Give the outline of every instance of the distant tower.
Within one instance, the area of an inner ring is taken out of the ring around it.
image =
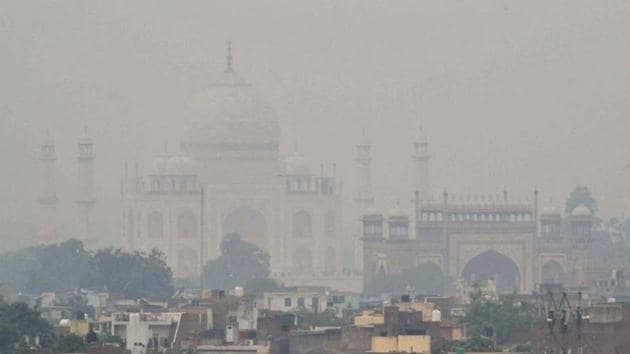
[[[362,220],[366,214],[373,206],[375,200],[372,189],[371,163],[372,159],[371,154],[371,144],[365,137],[363,141],[356,146],[355,167],[356,188],[355,201],[355,213],[353,219],[352,230],[354,230],[354,268],[358,270],[363,270],[363,244],[361,239],[364,234],[364,226]]]
[[[419,197],[421,201],[428,201],[430,197],[429,166],[428,140],[421,126],[414,141],[413,146],[412,160],[413,164],[413,185],[414,190],[419,192]]]
[[[355,168],[356,170],[357,186],[355,199],[358,208],[362,213],[368,208],[373,206],[374,202],[374,197],[372,189],[371,164],[372,157],[371,156],[371,145],[369,141],[365,140],[356,146]]]
[[[43,242],[50,242],[55,240],[56,236],[56,209],[57,199],[56,194],[55,167],[57,158],[55,149],[54,140],[48,135],[41,145],[40,143],[39,156],[43,170],[42,169],[43,182],[39,197],[40,211],[40,223],[39,240]]]
[[[94,242],[93,227],[93,212],[96,201],[94,191],[94,173],[93,169],[94,153],[94,143],[87,135],[87,128],[85,128],[83,137],[79,139],[78,144],[78,198],[77,202],[78,214],[78,238],[88,246]]]

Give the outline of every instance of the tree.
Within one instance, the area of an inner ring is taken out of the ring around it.
[[[19,342],[20,338],[20,334],[18,333],[17,329],[13,324],[2,321],[0,324],[0,353],[7,353],[11,351],[15,344]]]
[[[172,294],[172,273],[166,262],[164,254],[155,249],[148,253],[140,252],[127,253],[119,249],[103,249],[93,253],[85,250],[82,243],[76,240],[70,240],[59,244],[31,247],[0,257],[0,282],[7,282],[22,291],[37,294],[47,291],[59,291],[90,287],[117,292],[129,297],[166,298]]]
[[[95,287],[103,288],[109,291],[120,293],[128,297],[135,298],[145,297],[150,298],[166,298],[173,294],[172,279],[172,270],[167,266],[165,255],[155,248],[148,254],[139,251],[128,253],[118,249],[107,248],[100,250],[94,255],[93,262],[95,271],[91,275],[86,284]]]
[[[437,265],[427,262],[416,267],[404,270],[401,273],[388,275],[384,274],[379,275],[367,285],[364,291],[367,295],[378,295],[384,293],[392,293],[396,294],[407,293],[412,290],[415,292],[423,292],[433,294],[442,294],[446,279]]]
[[[268,278],[258,278],[254,279],[251,279],[246,282],[244,286],[245,293],[258,297],[262,297],[265,292],[276,292],[281,291],[285,288],[279,284],[275,280]]]
[[[86,345],[82,337],[74,334],[66,334],[68,335],[63,335],[59,338],[57,346],[57,352],[62,353],[77,353],[85,351]]]
[[[39,312],[30,308],[24,303],[16,303],[8,304],[0,299],[0,353],[7,353],[13,352],[13,348],[26,336],[33,338],[39,337],[41,346],[45,348],[50,348],[54,346],[55,340],[55,336],[52,326],[45,320],[41,317]]]
[[[241,240],[239,234],[231,233],[224,238],[221,243],[221,255],[215,260],[207,262],[204,268],[204,275],[206,279],[206,284],[211,287],[225,289],[237,286],[243,286],[249,281],[256,279],[265,279],[269,277],[270,271],[269,255],[254,245],[248,243]]]
[[[515,330],[532,328],[534,318],[533,313],[526,303],[516,303],[514,295],[505,295],[496,300],[487,299],[482,296],[480,290],[477,289],[470,294],[471,303],[467,311],[463,321],[472,337],[487,335],[490,328],[496,338],[498,343],[504,343]]]
[[[91,257],[89,252],[85,250],[82,243],[76,240],[69,240],[62,243],[30,247],[0,257],[0,280],[8,283],[22,291],[38,294],[45,291],[71,290],[80,287],[82,279],[93,270],[90,263]]]
[[[594,214],[598,209],[597,201],[595,200],[590,191],[586,186],[576,186],[570,194],[566,202],[565,207],[566,214],[570,214],[579,205],[583,204]]]

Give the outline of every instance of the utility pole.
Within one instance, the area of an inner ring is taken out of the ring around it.
[[[548,299],[544,306],[548,310],[546,320],[549,330],[549,339],[547,342],[546,353],[558,353],[555,349],[559,349],[559,353],[563,354],[569,353],[574,349],[577,354],[584,354],[583,337],[582,333],[584,320],[589,319],[584,314],[581,304],[582,293],[578,291],[578,303],[577,308],[573,309],[566,293],[562,292],[562,297],[559,303],[556,303],[553,292],[549,289]],[[575,316],[575,326],[571,326],[572,316]],[[555,331],[556,324],[559,324],[558,336]],[[592,348],[592,353],[598,353],[597,349]]]

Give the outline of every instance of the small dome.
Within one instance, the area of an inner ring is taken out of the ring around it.
[[[189,174],[193,173],[193,166],[191,157],[187,155],[180,154],[176,155],[163,154],[155,157],[153,164],[153,168],[154,172],[161,174],[172,174],[174,175]]]
[[[291,175],[311,175],[311,170],[309,164],[306,158],[301,154],[296,151],[285,159],[286,174]]]
[[[541,211],[541,216],[561,216],[561,212],[559,208],[554,205],[547,205],[543,207]]]
[[[393,208],[389,211],[388,216],[391,218],[408,218],[409,216],[407,212],[401,208],[400,203],[397,202]]]
[[[370,207],[366,209],[363,214],[365,216],[382,216],[382,213],[378,210],[376,208]]]
[[[571,215],[575,217],[588,217],[592,216],[592,213],[589,208],[588,208],[583,204],[581,204],[575,208],[572,212]]]

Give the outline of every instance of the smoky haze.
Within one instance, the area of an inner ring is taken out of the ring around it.
[[[57,191],[61,230],[70,230],[75,216],[76,145],[85,125],[96,143],[95,178],[99,234],[117,243],[120,227],[120,181],[125,161],[146,163],[152,153],[175,150],[191,116],[191,99],[225,68],[227,40],[233,43],[234,67],[276,111],[282,128],[281,151],[286,154],[296,148],[310,159],[313,168],[334,163],[344,182],[344,196],[349,202],[352,196],[354,147],[365,135],[372,142],[374,184],[378,205],[389,208],[396,199],[406,203],[411,199],[410,181],[412,138],[421,123],[430,139],[430,180],[436,194],[446,189],[454,193],[495,194],[506,186],[510,193],[527,199],[537,187],[543,201],[562,203],[575,184],[588,185],[599,202],[603,216],[626,214],[630,194],[629,153],[630,73],[626,64],[630,61],[630,4],[626,1],[434,1],[200,1],[7,1],[0,3],[0,135],[2,182],[0,186],[0,228],[7,230],[36,230],[37,194],[42,179],[35,149],[49,130],[56,143],[58,159]]]

